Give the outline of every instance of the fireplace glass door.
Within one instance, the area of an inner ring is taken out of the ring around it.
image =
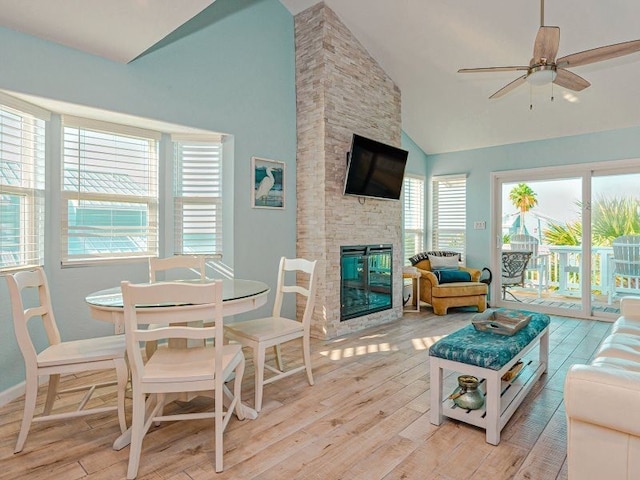
[[[392,245],[361,245],[359,246],[341,246],[341,321],[392,308]]]

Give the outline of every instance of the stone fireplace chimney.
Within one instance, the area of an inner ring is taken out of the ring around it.
[[[302,257],[319,260],[319,287],[312,323],[312,336],[322,338],[331,338],[395,320],[402,315],[402,277],[401,238],[402,204],[398,201],[342,196],[348,152],[354,133],[391,145],[400,146],[401,132],[401,98],[399,89],[333,12],[322,2],[296,15],[295,24],[297,115],[297,254]],[[342,245],[389,244],[393,245],[392,308],[340,322],[340,250]]]

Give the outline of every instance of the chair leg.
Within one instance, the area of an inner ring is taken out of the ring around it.
[[[145,433],[144,429],[146,405],[145,404],[145,393],[138,393],[134,391],[132,396],[133,404],[132,411],[131,434],[131,438],[127,476],[127,480],[132,480],[136,478],[139,466],[141,452],[142,442]]]
[[[26,384],[25,401],[23,416],[17,442],[13,453],[18,453],[22,451],[26,440],[35,411],[38,389],[38,377],[36,374],[34,378],[30,378],[27,374]]]
[[[58,390],[60,379],[60,374],[52,374],[49,379],[48,386],[47,395],[43,412],[43,415],[49,415],[52,410]]]
[[[253,355],[255,374],[255,396],[254,407],[257,412],[260,412],[262,403],[264,380],[265,347],[260,344],[254,348]]]
[[[310,350],[310,341],[309,336],[305,335],[302,339],[303,345],[303,350],[304,362],[308,379],[309,385],[314,385],[314,381],[312,371],[311,359]]]
[[[214,395],[215,399],[214,423],[215,433],[215,471],[218,473],[223,471],[223,437],[224,423],[223,412],[224,408],[223,401],[223,388],[221,387],[215,389]],[[230,411],[226,414],[231,415]],[[236,378],[236,383],[239,383]]]
[[[126,420],[125,399],[126,390],[129,379],[129,371],[125,359],[115,360],[115,366],[117,378],[117,409],[120,428],[122,433],[126,432],[127,426]]]
[[[280,343],[276,345],[274,345],[274,352],[276,363],[277,368],[282,372],[284,371],[284,364],[282,359]]]

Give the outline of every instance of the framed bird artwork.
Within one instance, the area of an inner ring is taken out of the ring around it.
[[[253,208],[261,208],[284,209],[285,203],[285,162],[256,157],[252,157],[251,162],[251,204]]]

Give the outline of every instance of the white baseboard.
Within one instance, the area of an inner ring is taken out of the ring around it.
[[[22,396],[25,394],[25,381],[20,383],[1,392],[0,393],[0,406],[4,406]]]

